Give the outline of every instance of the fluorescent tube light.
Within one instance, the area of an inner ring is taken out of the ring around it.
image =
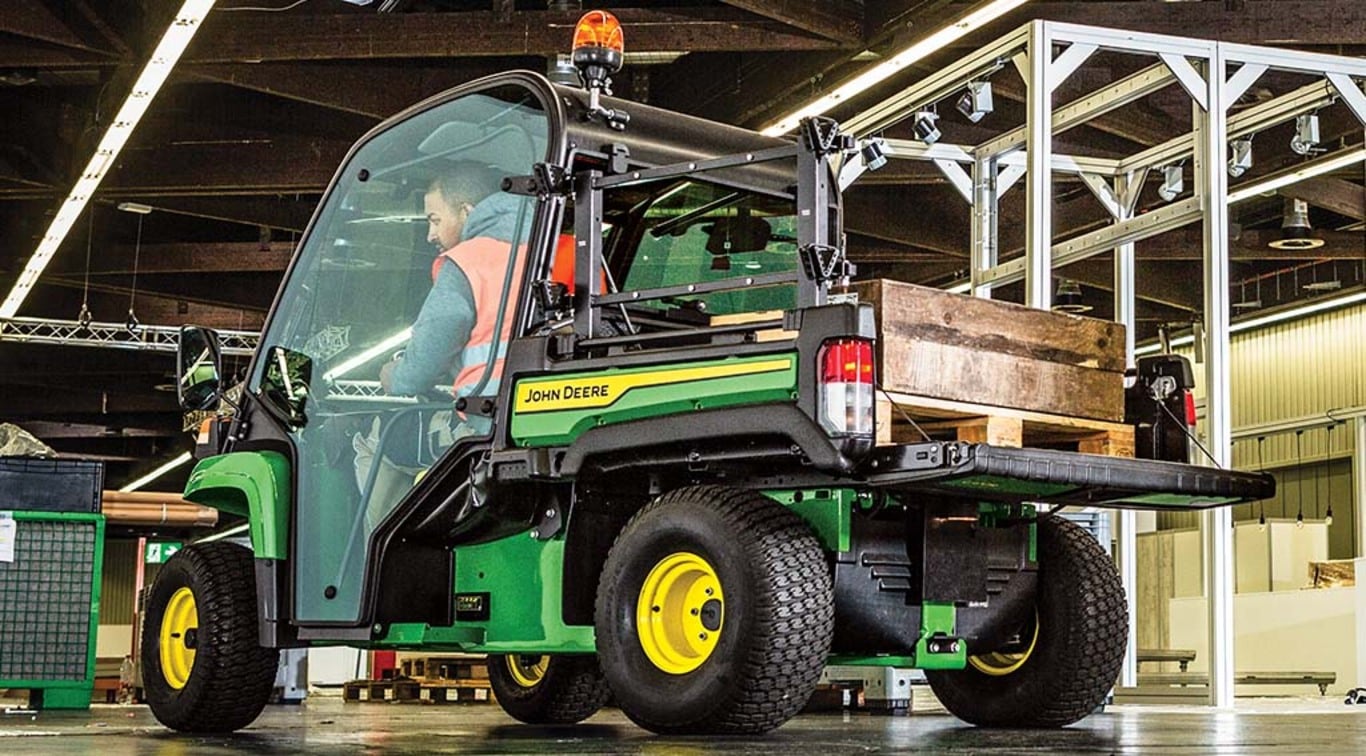
[[[217,541],[239,535],[245,532],[249,529],[249,523],[244,523],[222,531],[196,540],[194,543],[205,543]]]
[[[1257,195],[1270,193],[1284,187],[1358,163],[1366,161],[1366,148],[1357,148],[1307,163],[1300,168],[1247,185],[1228,192],[1227,200],[1230,204],[1242,201]]]
[[[190,452],[185,452],[147,474],[119,489],[120,492],[131,492],[136,491],[168,472],[188,462],[191,458]]]
[[[353,369],[368,362],[376,356],[393,349],[406,342],[410,339],[412,332],[412,327],[407,327],[357,355],[344,361],[323,375],[324,381],[332,381]]]
[[[216,0],[186,0],[167,30],[99,144],[95,153],[59,209],[44,236],[0,308],[0,318],[12,318],[74,224],[143,115]]]
[[[977,29],[1024,4],[1028,0],[991,0],[973,9],[956,21],[920,40],[840,85],[832,91],[807,104],[762,130],[763,135],[778,136],[793,131],[802,119],[824,113],[850,99]]]
[[[1237,333],[1261,328],[1265,326],[1296,319],[1320,312],[1366,302],[1366,291],[1358,291],[1347,295],[1312,302],[1285,310],[1235,322],[1230,325],[1230,333]],[[1171,340],[1172,347],[1188,345],[1193,343],[1193,337],[1188,334]],[[1156,353],[1160,346],[1154,343],[1135,349],[1135,355]]]

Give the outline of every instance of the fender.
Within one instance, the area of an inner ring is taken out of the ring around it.
[[[270,451],[244,451],[228,453],[199,461],[187,482],[184,494],[186,500],[212,507],[221,511],[248,518],[252,548],[257,559],[282,560],[288,556],[288,529],[291,500],[290,465],[284,454]]]

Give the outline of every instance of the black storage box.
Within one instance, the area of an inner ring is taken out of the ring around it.
[[[13,510],[58,512],[101,513],[103,479],[103,463],[95,461],[25,457],[0,457],[0,511]]]

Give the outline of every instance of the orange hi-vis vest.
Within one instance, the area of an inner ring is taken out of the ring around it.
[[[486,237],[478,237],[461,242],[440,255],[433,261],[432,278],[434,283],[444,260],[457,264],[468,280],[474,296],[475,322],[468,341],[460,355],[460,366],[455,376],[452,391],[454,397],[468,396],[478,385],[491,358],[494,364],[483,392],[497,389],[515,317],[515,308],[510,301],[503,318],[500,331],[495,340],[494,328],[497,322],[511,250],[509,242]],[[516,268],[513,273],[510,299],[515,300],[526,259],[526,246],[517,247]]]

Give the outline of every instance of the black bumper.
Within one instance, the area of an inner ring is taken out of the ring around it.
[[[1024,449],[952,442],[933,442],[875,448],[862,462],[858,471],[873,487],[910,493],[936,493],[957,498],[1014,502],[1037,502],[1113,508],[1165,510],[1210,508],[1273,497],[1276,487],[1272,476],[1169,462],[1094,455],[1043,449]]]

